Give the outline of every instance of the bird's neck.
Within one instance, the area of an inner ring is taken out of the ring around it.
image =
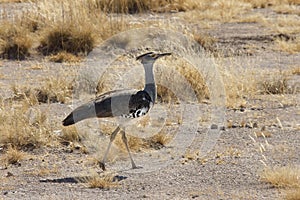
[[[146,91],[149,95],[150,96],[153,103],[155,102],[156,98],[157,95],[155,82],[153,70],[153,63],[146,63],[145,65],[144,63],[145,77],[145,86],[144,91]]]

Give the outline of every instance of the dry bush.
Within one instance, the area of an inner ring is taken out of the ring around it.
[[[264,169],[264,170],[261,175],[261,181],[268,183],[269,183],[275,187],[282,188],[289,188],[293,187],[298,188],[300,187],[300,182],[299,178],[300,174],[300,169],[296,167],[288,166],[286,167],[280,167],[268,168]]]
[[[24,159],[26,154],[23,152],[13,147],[9,146],[5,153],[1,158],[2,159],[0,159],[2,163],[6,165],[11,164],[15,164],[19,163],[22,159]]]
[[[4,59],[20,60],[24,60],[28,55],[29,57],[29,49],[30,49],[32,45],[32,41],[30,37],[29,36],[29,31],[21,27],[17,24],[15,24],[7,22],[2,22],[0,25],[0,56]]]
[[[56,27],[52,27],[44,32],[44,36],[40,42],[39,51],[41,51],[44,55],[55,54],[62,51],[75,54],[82,54],[86,55],[93,49],[95,42],[91,28],[87,27],[83,29],[78,28],[76,25],[70,24],[61,24]]]
[[[149,11],[160,12],[168,12],[173,11],[177,12],[191,10],[196,9],[200,3],[195,0],[158,0],[160,1],[152,0],[99,0],[97,2],[97,6],[102,10],[106,12],[113,13],[127,13],[131,14],[145,12]]]
[[[30,108],[26,102],[20,102],[20,104],[12,103],[6,103],[1,106],[1,110],[0,117],[1,121],[0,128],[1,135],[0,140],[0,145],[6,147],[10,146],[17,149],[29,150],[49,143],[52,137],[51,128],[47,121],[47,113],[35,108]]]
[[[20,27],[24,27],[32,32],[31,34],[38,51],[45,55],[56,54],[63,51],[77,55],[85,55],[91,51],[96,44],[122,30],[126,28],[126,23],[119,17],[109,18],[97,7],[97,2],[94,0],[83,1],[85,0],[74,1],[68,0],[67,1],[53,0],[49,1],[41,1],[31,2],[30,9],[25,9],[16,17]],[[60,57],[54,60],[60,60]]]

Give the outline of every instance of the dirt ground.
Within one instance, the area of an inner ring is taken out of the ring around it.
[[[88,188],[86,184],[77,180],[95,172],[102,176],[103,172],[99,166],[89,163],[91,155],[85,154],[78,150],[71,151],[66,147],[44,147],[33,150],[28,158],[15,165],[0,168],[0,199],[284,199],[286,190],[276,188],[269,184],[260,181],[260,175],[265,166],[300,166],[300,128],[300,113],[299,106],[300,92],[292,94],[276,95],[259,95],[247,100],[246,108],[226,110],[226,120],[233,125],[221,131],[221,135],[212,151],[203,157],[197,155],[208,126],[204,122],[200,124],[190,147],[180,155],[176,155],[174,160],[162,168],[149,172],[142,169],[130,170],[130,160],[126,157],[119,163],[107,163],[108,172],[114,175],[115,186],[108,189]],[[300,54],[290,54],[274,50],[272,41],[279,37],[286,37],[276,33],[257,23],[232,23],[216,23],[212,29],[203,29],[194,24],[188,26],[218,39],[214,48],[232,56],[224,57],[225,63],[235,59],[238,64],[249,63],[245,67],[251,67],[263,70],[269,70],[286,69],[292,66],[299,66],[300,60]],[[0,74],[5,75],[0,80],[0,89],[3,99],[11,97],[13,93],[10,85],[27,83],[36,84],[46,76],[56,73],[58,69],[63,69],[71,66],[44,61],[38,57],[23,61],[16,61],[0,60]],[[54,103],[40,106],[47,110],[54,121],[61,121],[71,109],[67,104]],[[150,168],[144,154],[134,156],[137,163],[145,168]],[[267,8],[253,10],[269,17],[274,17],[275,13]],[[255,133],[261,132],[263,127],[270,133],[271,137],[255,137]],[[289,84],[299,88],[299,75],[295,75]],[[31,67],[40,63],[49,67],[38,70]],[[134,21],[138,21],[142,18],[148,18],[147,14],[132,17]],[[125,164],[124,169],[119,171],[114,166]],[[168,15],[173,18],[173,14],[156,14],[157,18]],[[262,143],[267,151],[261,152],[259,148]],[[103,145],[102,149],[106,148],[108,137]],[[85,67],[80,65],[75,67]],[[251,138],[255,138],[254,142]]]

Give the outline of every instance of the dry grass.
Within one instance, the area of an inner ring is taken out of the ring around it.
[[[118,184],[119,183],[115,182],[115,176],[111,174],[105,174],[101,176],[95,172],[90,174],[92,175],[83,179],[85,180],[79,180],[79,182],[84,182],[84,183],[87,187],[92,188],[109,189],[114,188],[118,186]]]
[[[70,126],[68,127],[63,127],[62,131],[62,135],[60,137],[63,141],[74,142],[79,142],[81,139],[79,134],[75,126]]]
[[[22,28],[19,24],[15,24],[8,22],[3,22],[1,23],[0,24],[0,56],[4,59],[20,60],[24,60],[28,55],[29,57],[29,51],[32,46],[32,41],[30,37],[29,36],[29,31],[24,28]]]
[[[100,1],[96,1],[99,8],[105,12],[112,13],[125,13],[129,14],[145,12],[149,11],[160,12],[177,12],[191,10],[196,9],[199,5],[200,3],[195,0],[162,0],[156,1],[150,0],[152,1],[146,0],[104,0]]]
[[[300,179],[299,181],[300,173],[300,169],[296,167],[288,166],[286,167],[280,167],[268,168],[264,169],[264,170],[261,175],[261,179],[263,182],[270,183],[272,186],[280,188],[299,188],[300,186]]]
[[[291,73],[294,75],[300,75],[300,65],[299,67],[295,67],[293,68]]]
[[[13,85],[11,89],[14,93],[14,97],[11,99],[17,101],[21,101],[25,100],[26,102],[27,103],[31,105],[35,105],[39,103],[55,103],[57,102],[64,103],[68,102],[71,98],[73,89],[72,80],[69,80],[62,76],[51,76],[53,77],[48,77],[40,87],[32,88],[34,87],[24,85],[22,86]]]
[[[276,12],[280,14],[291,14],[300,15],[300,13],[299,9],[296,5],[292,4],[283,4],[285,5],[281,5],[273,6],[272,9]]]
[[[1,23],[0,40],[0,52],[3,58],[18,59],[23,59],[29,55],[29,50],[36,50],[46,55],[56,54],[63,51],[77,55],[85,55],[91,51],[96,44],[116,33],[125,29],[127,23],[120,18],[114,17],[114,19],[108,17],[98,8],[97,1],[92,0],[86,1],[82,0],[74,2],[75,1],[69,1],[52,0],[48,1],[41,1],[31,2],[30,9],[19,12],[14,16],[16,22],[13,26],[8,23]],[[55,58],[55,61],[60,60],[63,58]],[[35,49],[31,49],[31,48],[39,47]]]
[[[246,103],[245,97],[249,98],[259,93],[257,88],[258,84],[258,74],[256,70],[242,68],[239,63],[235,60],[229,60],[229,64],[224,64],[227,63],[220,58],[218,61],[218,66],[222,76],[225,88],[226,94],[226,105],[228,108],[232,108],[245,107],[247,102]],[[243,63],[246,65],[248,63]]]
[[[0,144],[4,146],[12,146],[13,148],[20,149],[29,150],[50,143],[52,136],[51,132],[51,128],[47,120],[47,113],[35,108],[30,108],[26,102],[22,102],[19,104],[15,104],[7,103],[1,106],[1,110],[0,117],[2,123],[0,125],[1,138],[0,139]]]
[[[291,190],[286,193],[285,199],[288,200],[300,200],[300,187],[298,188],[297,188],[293,190]]]
[[[209,35],[203,34],[194,34],[194,38],[196,42],[197,41],[204,49],[209,51],[213,53],[214,52],[216,52],[216,47],[214,45],[217,41],[217,39]]]
[[[261,93],[264,94],[285,94],[289,93],[288,84],[288,78],[286,75],[278,74],[280,75],[276,76],[275,75],[268,80],[264,80],[260,82],[261,88]]]
[[[184,19],[191,22],[206,20],[213,21],[229,22],[230,21],[235,17],[243,13],[244,13],[252,8],[251,4],[243,1],[233,0],[219,0],[212,2],[208,0],[204,1],[201,1],[198,5],[196,9],[190,12],[183,14]]]
[[[295,15],[285,15],[283,16],[278,16],[278,17],[267,20],[265,26],[266,26],[273,29],[275,31],[279,33],[286,34],[296,34],[300,33],[300,23],[299,16]]]
[[[80,54],[87,55],[93,48],[95,44],[95,41],[91,27],[82,27],[82,29],[78,28],[79,27],[72,23],[73,24],[60,24],[57,26],[44,31],[42,41],[41,39],[39,49],[44,55],[55,54],[62,52],[72,53],[77,55]]]
[[[275,49],[281,51],[287,52],[291,54],[295,54],[300,52],[300,38],[295,38],[297,39],[287,40],[279,39],[275,40]]]
[[[60,63],[66,62],[69,63],[78,63],[82,61],[83,60],[79,57],[65,51],[61,51],[54,55],[51,55],[48,57],[49,61]]]
[[[0,159],[3,164],[7,165],[12,164],[16,164],[20,162],[20,161],[26,157],[26,154],[23,152],[11,146],[9,146],[5,153],[1,158],[2,159]]]

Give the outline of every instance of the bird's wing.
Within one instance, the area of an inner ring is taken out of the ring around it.
[[[111,117],[124,115],[129,113],[131,108],[130,107],[130,100],[134,94],[135,95],[138,91],[136,90],[115,90],[100,95],[93,101],[95,105],[95,108],[97,117]]]
[[[96,117],[100,118],[109,117],[123,116],[133,118],[141,116],[147,113],[150,108],[152,104],[151,99],[148,93],[144,91],[130,90],[114,90],[116,91],[111,91],[103,94],[99,96],[93,100],[78,107],[71,112],[63,121],[63,125],[68,126],[85,119]]]

